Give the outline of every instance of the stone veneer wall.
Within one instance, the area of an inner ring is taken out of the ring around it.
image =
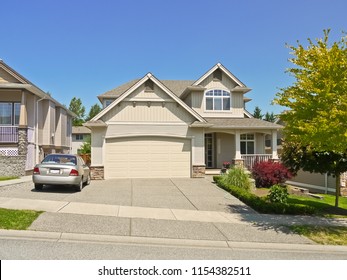
[[[26,155],[21,155],[17,156],[0,156],[0,176],[23,176],[25,175]]]
[[[90,167],[91,171],[91,179],[94,180],[103,180],[104,178],[104,167],[102,166],[92,166]]]
[[[192,178],[201,178],[205,177],[205,172],[206,168],[205,165],[194,165],[192,171]]]

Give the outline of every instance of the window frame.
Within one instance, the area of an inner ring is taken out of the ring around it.
[[[231,92],[224,89],[210,89],[205,92],[204,97],[205,108],[205,112],[230,112],[232,108],[231,99]],[[224,110],[225,106],[228,104],[228,108]],[[212,105],[212,109],[208,108],[211,107],[211,105]],[[216,109],[217,105],[220,109],[218,108]],[[212,99],[212,104],[210,100]],[[217,104],[216,100],[217,101],[219,102]],[[229,101],[225,101],[226,100],[227,100]],[[224,103],[227,102],[226,104]]]
[[[20,109],[21,103],[19,102],[0,102],[0,104],[5,104],[10,105],[10,123],[0,123],[0,126],[19,126],[20,116]],[[17,115],[15,114],[18,113]],[[17,110],[19,111],[16,111]]]
[[[241,154],[246,155],[251,155],[255,154],[255,134],[253,133],[245,133],[240,135],[240,150]],[[249,145],[247,144],[253,144],[252,151],[253,149],[253,153],[251,153],[247,150],[249,150]],[[243,147],[242,143],[246,143],[244,144],[245,154],[243,151]]]

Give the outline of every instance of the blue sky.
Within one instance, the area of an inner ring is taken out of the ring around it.
[[[130,80],[141,77],[150,72],[160,79],[179,79],[196,80],[219,61],[252,90],[247,96],[253,99],[246,107],[251,113],[257,105],[264,111],[279,113],[283,108],[269,105],[279,88],[290,85],[293,81],[285,71],[288,66],[289,50],[284,44],[296,45],[297,40],[307,46],[307,38],[315,39],[323,36],[323,29],[331,28],[331,40],[339,40],[343,31],[347,31],[347,0],[300,0],[284,1],[266,0],[262,1],[250,0],[176,0],[172,1],[158,0],[139,1],[101,0],[96,1],[88,0],[38,0],[24,1],[13,0],[1,2],[1,21],[0,56],[5,62],[43,90],[48,91],[60,102],[67,105],[74,96],[81,98],[88,111],[91,105],[99,102],[97,96]]]

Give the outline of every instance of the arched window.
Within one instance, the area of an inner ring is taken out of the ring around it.
[[[220,90],[216,89],[214,90],[210,90],[205,93],[205,109],[208,111],[230,111],[231,105],[231,99],[230,92],[224,90]]]

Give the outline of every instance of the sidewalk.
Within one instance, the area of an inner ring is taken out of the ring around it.
[[[32,180],[32,176],[30,175],[26,176],[23,176],[17,179],[6,180],[4,181],[0,181],[0,187],[4,186],[17,184],[27,182],[31,182]]]

